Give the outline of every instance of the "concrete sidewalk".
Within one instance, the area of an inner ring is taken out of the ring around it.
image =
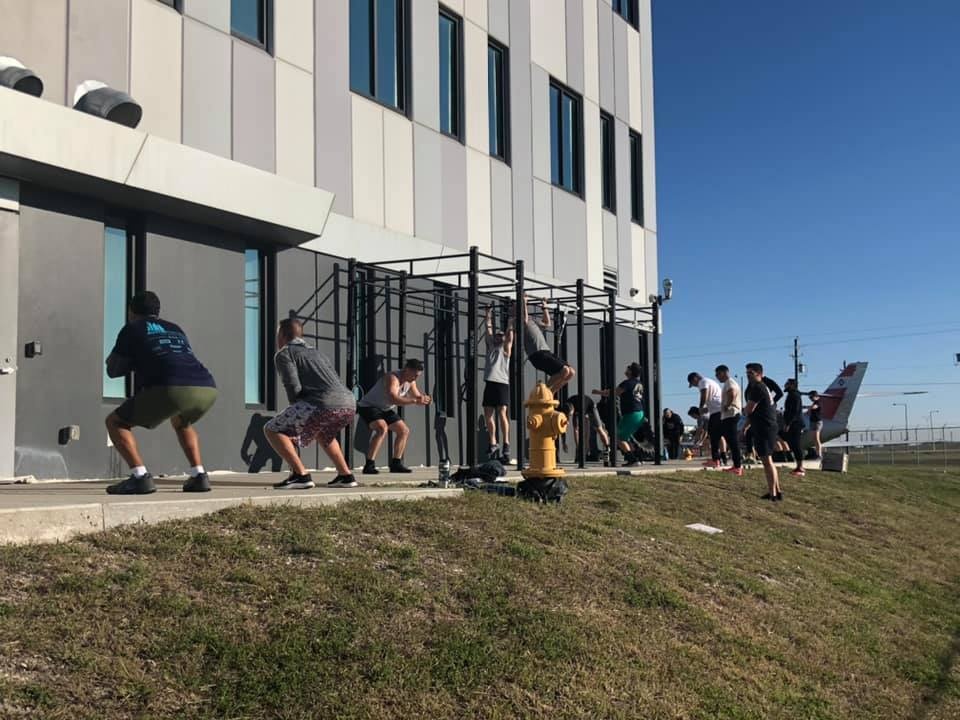
[[[158,492],[145,496],[112,496],[105,493],[105,486],[113,481],[41,481],[0,484],[0,544],[14,544],[63,541],[80,534],[101,531],[126,524],[151,523],[195,517],[242,505],[290,505],[300,507],[332,505],[351,500],[411,500],[458,497],[463,489],[428,487],[437,477],[437,469],[420,467],[408,475],[380,474],[376,476],[357,475],[360,487],[329,489],[324,485],[336,475],[331,471],[312,471],[317,487],[311,490],[274,490],[271,485],[285,477],[287,473],[215,473],[211,475],[212,492],[188,495],[180,490],[184,477],[162,477],[156,479]],[[671,461],[660,466],[644,465],[628,468],[607,468],[592,466],[582,470],[566,465],[567,479],[574,480],[590,477],[641,477],[686,472],[703,472],[699,462]],[[518,470],[510,469],[507,480],[514,483],[522,479]]]

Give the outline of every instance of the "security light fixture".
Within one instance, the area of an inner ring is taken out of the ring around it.
[[[100,81],[88,80],[78,85],[74,97],[74,109],[132,128],[136,128],[142,117],[142,107],[128,94],[110,87]]]
[[[44,86],[42,80],[31,70],[27,68],[15,58],[0,55],[0,87],[5,87],[37,97],[42,95]]]
[[[665,278],[663,282],[663,296],[664,300],[669,300],[672,298],[673,288],[673,281],[669,278]]]

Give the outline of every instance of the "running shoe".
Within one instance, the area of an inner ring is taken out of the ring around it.
[[[106,487],[107,494],[118,495],[140,495],[153,493],[157,490],[150,472],[138,477],[132,474],[127,479]]]
[[[316,486],[309,473],[301,475],[291,473],[286,479],[272,486],[276,489],[310,489]]]

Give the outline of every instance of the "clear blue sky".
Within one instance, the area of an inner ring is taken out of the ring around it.
[[[953,366],[953,354],[960,351],[960,4],[958,0],[654,0],[654,35],[660,276],[674,279],[676,297],[664,309],[664,405],[686,409],[697,399],[684,380],[689,370],[710,374],[721,361],[742,375],[745,361],[760,360],[779,382],[792,375],[792,337],[798,334],[808,375],[800,380],[805,389],[825,389],[845,360],[871,362],[862,394],[927,389],[928,396],[859,398],[850,427],[903,427],[903,410],[891,402],[909,402],[910,425],[927,424],[927,411],[938,410],[933,423],[960,425],[960,368]]]

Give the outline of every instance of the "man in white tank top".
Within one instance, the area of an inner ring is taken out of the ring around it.
[[[485,336],[486,358],[484,373],[485,384],[482,402],[484,415],[489,441],[488,457],[492,460],[498,460],[505,464],[510,464],[509,437],[510,423],[509,419],[510,389],[509,383],[510,361],[512,351],[514,318],[512,312],[508,320],[506,332],[494,330],[492,306],[488,306],[486,313],[486,332]],[[502,443],[502,447],[497,443],[495,414],[499,421]]]
[[[402,370],[385,373],[357,403],[357,413],[363,421],[367,423],[371,434],[363,475],[377,474],[376,457],[388,431],[395,433],[394,452],[389,464],[389,471],[395,473],[411,473],[410,469],[403,464],[402,459],[411,431],[396,411],[398,405],[429,405],[432,398],[420,392],[416,384],[424,369],[423,361],[410,359],[405,364]]]

